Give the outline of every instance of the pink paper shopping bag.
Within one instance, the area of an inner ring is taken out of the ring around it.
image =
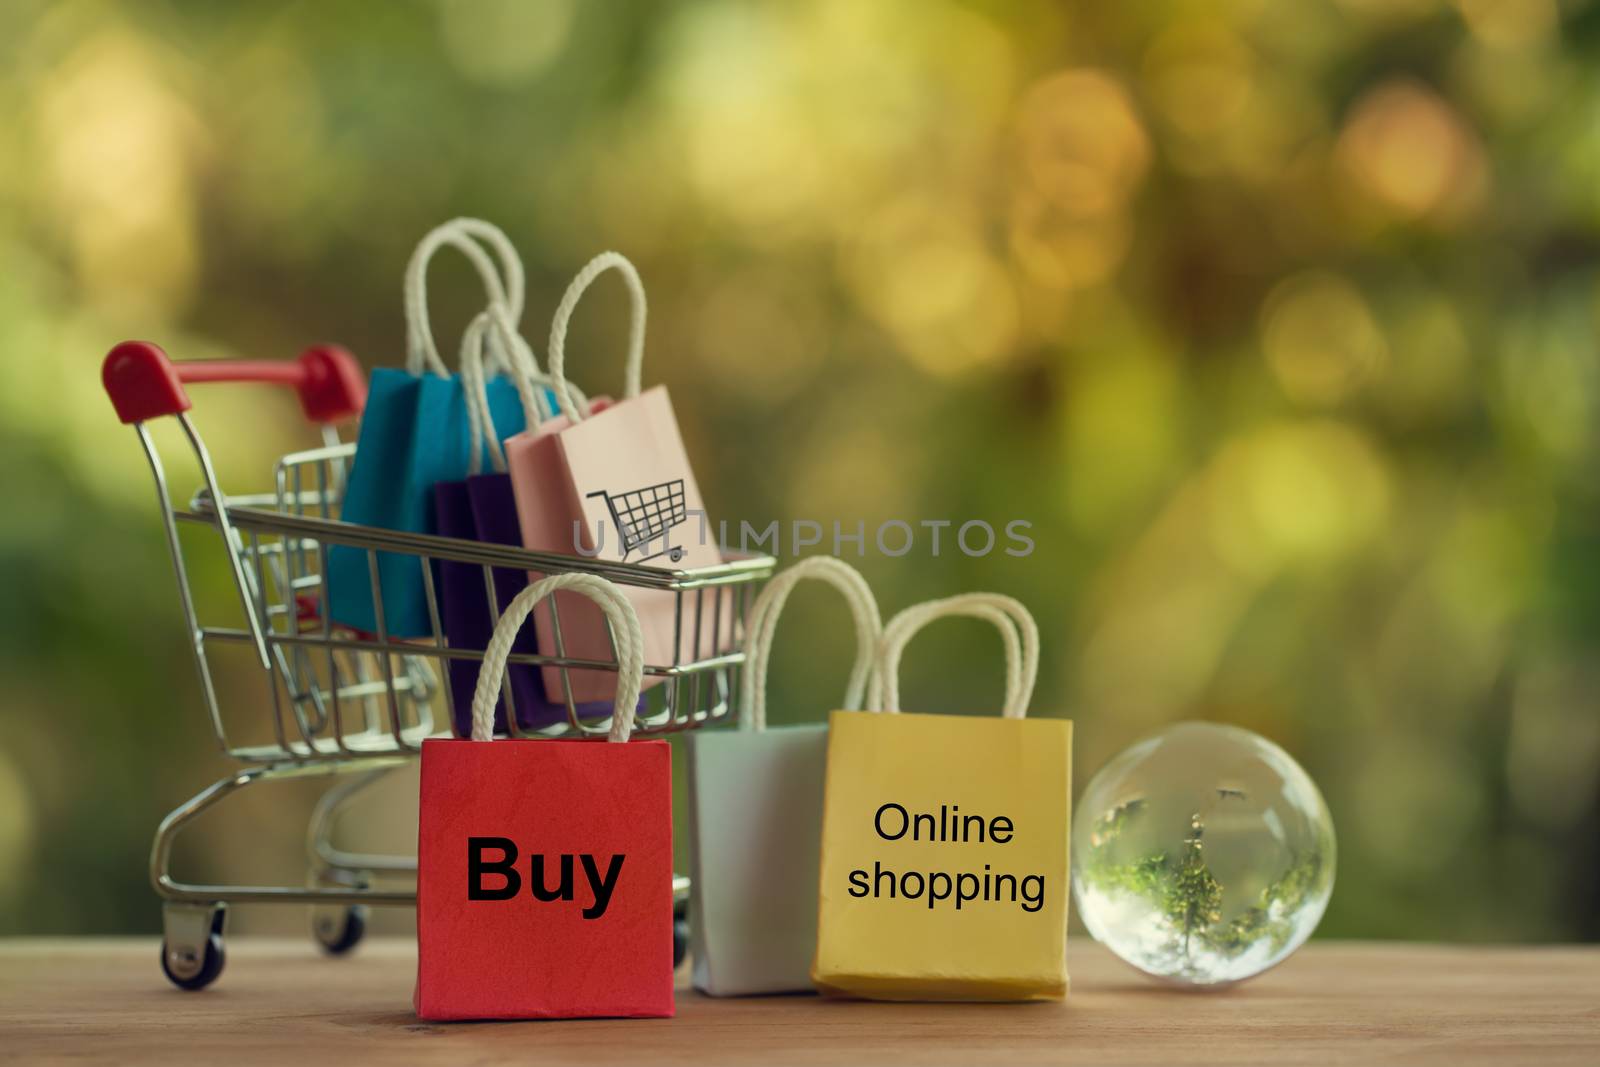
[[[646,302],[642,284],[630,261],[609,251],[593,259],[569,285],[552,322],[548,362],[562,416],[506,440],[506,455],[526,549],[650,566],[691,569],[723,562],[664,385],[640,393]],[[594,279],[608,269],[616,269],[627,283],[633,313],[623,396],[608,407],[587,404],[565,381],[564,348],[567,325],[575,305]],[[734,610],[726,591],[715,587],[681,611],[677,593],[624,585],[642,626],[646,664],[661,666],[692,661],[728,648],[734,640]],[[553,620],[548,602],[539,605],[536,626],[541,654],[604,660],[611,656],[603,617],[589,600],[558,592]],[[610,700],[616,685],[614,673],[568,670],[573,701]],[[565,692],[562,668],[546,667],[543,680],[550,700],[560,700]],[[663,679],[646,675],[646,687]]]

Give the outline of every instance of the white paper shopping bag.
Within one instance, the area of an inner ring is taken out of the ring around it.
[[[691,915],[694,984],[704,992],[719,996],[811,990],[810,971],[816,940],[818,871],[827,733],[823,723],[766,728],[766,676],[771,643],[779,614],[795,584],[808,577],[823,580],[843,592],[854,616],[858,649],[843,703],[846,708],[860,707],[881,630],[880,613],[869,588],[856,570],[832,557],[812,557],[775,576],[754,603],[747,625],[741,728],[735,731],[699,731],[688,735],[690,820],[694,845]]]

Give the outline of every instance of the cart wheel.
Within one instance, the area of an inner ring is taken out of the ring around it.
[[[313,935],[322,948],[330,955],[342,955],[351,951],[364,938],[369,908],[365,905],[349,905],[341,910],[327,909],[316,914],[313,923]]]
[[[672,562],[678,562],[684,557],[686,549],[680,546],[672,548],[669,553],[669,557]]]
[[[673,938],[673,964],[675,968],[681,964],[687,955],[690,937],[690,932],[687,901],[678,901],[674,907]]]
[[[168,979],[181,989],[192,991],[203,989],[217,979],[224,967],[226,958],[222,937],[217,933],[211,933],[207,938],[198,970],[191,971],[194,961],[176,959],[164,940],[161,946],[161,967]],[[174,972],[175,964],[183,975]]]

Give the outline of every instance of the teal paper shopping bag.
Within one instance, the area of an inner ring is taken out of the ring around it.
[[[499,228],[480,220],[456,219],[429,232],[414,253],[406,274],[407,364],[404,369],[379,368],[371,375],[368,404],[360,427],[356,455],[345,490],[341,519],[347,522],[415,533],[434,533],[433,489],[438,482],[463,480],[474,467],[468,393],[459,375],[450,375],[438,353],[427,319],[425,281],[427,262],[445,244],[462,251],[481,274],[491,307],[501,306],[514,327],[522,308],[522,268],[514,250]],[[375,597],[367,551],[333,544],[329,551],[327,584],[331,620],[367,633],[382,630],[390,637],[420,637],[433,633],[420,557],[391,553],[376,553],[378,584]],[[485,392],[493,435],[498,439],[520,432],[526,424],[515,384],[500,376],[488,381]],[[505,281],[474,237],[493,245],[505,272]],[[497,341],[493,347],[503,367],[511,358]],[[378,625],[378,595],[382,602],[383,626]]]

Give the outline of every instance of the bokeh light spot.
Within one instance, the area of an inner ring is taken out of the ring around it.
[[[1247,104],[1252,93],[1252,57],[1247,47],[1224,25],[1215,21],[1177,23],[1163,32],[1147,51],[1144,62],[1145,81],[1164,114],[1184,133],[1197,137],[1209,135],[1235,122]]]
[[[1487,177],[1481,142],[1450,105],[1432,90],[1412,80],[1392,80],[1370,91],[1355,104],[1339,138],[1338,157],[1345,171],[1363,193],[1398,217],[1409,218],[1432,216],[1442,221],[1453,219],[1472,207],[1481,196]]]
[[[1125,259],[1132,236],[1131,220],[1123,213],[1085,217],[1064,210],[1055,202],[1032,191],[1024,191],[1015,198],[1011,236],[1012,254],[1033,282],[1050,290],[1078,289],[1106,281]]]
[[[1181,384],[1174,365],[1150,352],[1123,351],[1089,362],[1073,381],[1063,425],[1068,465],[1063,474],[1064,488],[1072,515],[1080,527],[1101,530],[1147,501],[1166,476],[1178,448],[1181,405]]]
[[[443,43],[457,71],[468,80],[496,87],[510,87],[522,84],[547,67],[559,55],[569,38],[575,13],[573,0],[473,0],[469,3],[458,0],[441,0],[439,10]]]
[[[1013,350],[1021,323],[1016,293],[1002,266],[983,244],[975,221],[941,209],[936,199],[904,197],[869,221],[851,254],[851,277],[854,288],[873,317],[891,332],[905,353],[924,369],[937,374],[957,374],[1000,359]]]
[[[1210,475],[1211,537],[1220,555],[1243,573],[1268,574],[1297,563],[1318,567],[1350,554],[1377,535],[1387,517],[1391,493],[1387,469],[1367,436],[1349,425],[1328,420],[1276,424],[1232,443],[1218,459]]]
[[[1268,364],[1287,394],[1298,402],[1319,405],[1336,404],[1377,373],[1386,359],[1387,349],[1384,336],[1359,292],[1343,278],[1323,272],[1310,272],[1287,279],[1270,294],[1262,311],[1262,342]]]
[[[190,300],[197,264],[194,214],[196,201],[189,164],[199,144],[198,122],[181,97],[164,83],[160,60],[133,35],[112,29],[82,45],[48,78],[35,98],[38,131],[50,175],[56,225],[69,234],[78,276],[95,297],[128,313],[165,317]]]
[[[1151,150],[1147,134],[1124,87],[1107,74],[1093,70],[1071,70],[1054,75],[1034,85],[1023,98],[1018,115],[1018,134],[1022,172],[1031,188],[1069,213],[1086,217],[1120,211],[1140,184],[1149,165]]]
[[[1498,49],[1524,49],[1541,43],[1549,38],[1556,26],[1558,14],[1554,0],[1454,0],[1455,5],[1474,36],[1485,44]]]

